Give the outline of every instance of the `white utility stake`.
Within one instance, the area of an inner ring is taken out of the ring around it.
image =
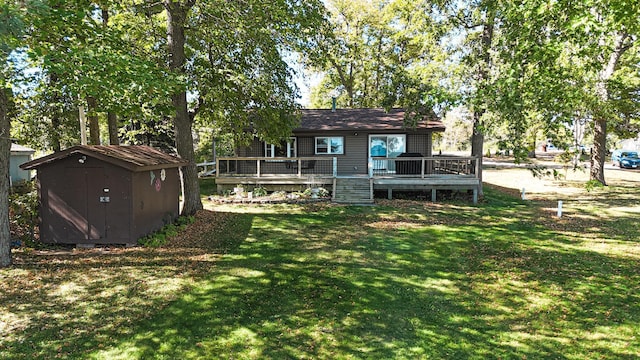
[[[558,202],[557,214],[558,218],[561,218],[562,216],[562,206],[563,202],[564,201],[560,200]]]

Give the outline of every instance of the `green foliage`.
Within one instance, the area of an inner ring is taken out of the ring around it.
[[[203,178],[200,178],[199,180],[201,195],[203,196],[207,196],[216,193],[217,189],[216,180],[214,177],[207,177]]]
[[[327,189],[320,187],[312,187],[305,189],[302,193],[303,196],[308,197],[314,196],[314,195],[318,197],[327,197],[331,194],[330,193]]]
[[[560,180],[560,179],[564,178],[564,176],[561,172],[554,168],[549,168],[545,166],[531,166],[529,169],[534,177],[539,178],[550,177],[556,180]]]
[[[257,197],[267,196],[266,195],[268,194],[267,189],[261,186],[258,186],[253,189],[253,195]]]
[[[9,194],[9,215],[11,238],[16,238],[21,240],[23,244],[29,247],[34,247],[38,245],[35,242],[35,231],[38,224],[38,217],[39,201],[36,187],[34,181],[15,188],[13,192]]]
[[[246,142],[254,135],[273,144],[290,135],[291,129],[297,126],[299,120],[296,103],[297,91],[293,84],[293,74],[283,56],[306,39],[320,17],[321,3],[317,1],[292,2],[283,0],[266,2],[253,0],[243,3],[222,1],[197,2],[192,11],[189,21],[189,33],[197,40],[189,44],[192,66],[189,70],[189,76],[197,79],[190,90],[198,96],[193,105],[197,110],[196,120],[201,124],[216,129],[217,134],[233,134],[237,142]],[[255,133],[246,134],[249,127]]]
[[[161,229],[151,234],[147,235],[143,237],[138,240],[138,244],[139,244],[145,247],[151,247],[153,248],[160,247],[166,244],[167,240],[172,237],[176,236],[185,229],[187,225],[191,224],[195,221],[195,217],[190,215],[191,216],[181,216],[177,218],[174,222],[166,225]]]
[[[604,185],[600,182],[596,180],[590,180],[585,183],[585,189],[589,192],[593,191],[597,189],[601,189],[604,188]]]
[[[441,22],[442,17],[430,4],[420,1],[373,2],[365,1],[330,1],[328,7],[331,16],[330,22],[318,32],[316,46],[304,52],[307,65],[324,73],[323,81],[312,92],[312,107],[329,108],[336,89],[340,92],[336,102],[339,107],[353,108],[372,107],[403,107],[410,110],[406,126],[414,126],[417,119],[425,115],[432,116],[435,109],[442,112],[455,102],[456,97],[451,86],[452,82],[444,78],[454,70],[443,60],[446,52],[439,39],[446,26]]]

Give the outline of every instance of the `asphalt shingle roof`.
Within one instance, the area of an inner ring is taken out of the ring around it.
[[[22,169],[32,169],[45,164],[74,155],[82,155],[91,156],[96,158],[133,171],[151,170],[161,168],[179,167],[187,164],[187,162],[176,156],[170,155],[151,147],[134,145],[128,146],[104,145],[77,145],[59,152],[36,159],[22,165]]]
[[[334,111],[330,109],[308,109],[302,110],[301,124],[294,132],[315,131],[368,130],[381,131],[397,130],[399,131],[410,130],[415,130],[444,131],[445,127],[440,121],[434,118],[426,118],[421,121],[418,121],[415,127],[406,127],[404,122],[405,114],[405,110],[401,109],[392,109],[387,112],[383,109],[379,108],[373,109],[337,109]]]

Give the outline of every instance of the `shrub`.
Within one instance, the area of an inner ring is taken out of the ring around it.
[[[604,185],[600,182],[596,180],[590,180],[585,183],[585,188],[587,192],[590,192],[596,189],[604,188]]]
[[[178,233],[186,228],[186,226],[196,221],[194,216],[180,216],[172,223],[167,224],[161,229],[151,234],[147,235],[143,237],[138,240],[138,244],[147,247],[158,247],[163,246],[166,242],[168,238],[178,235]]]
[[[34,182],[30,182],[17,189],[17,191],[9,195],[10,230],[12,238],[16,238],[27,244],[35,245],[35,232],[38,221],[38,214],[39,202],[36,189]]]
[[[253,195],[257,197],[260,197],[268,195],[267,194],[267,189],[261,186],[259,186],[253,189]]]
[[[316,188],[309,188],[305,189],[302,195],[309,197],[313,195],[314,193],[319,197],[328,197],[330,193],[329,192],[329,191],[324,188],[320,187]]]

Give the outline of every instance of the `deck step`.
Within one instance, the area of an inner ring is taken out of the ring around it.
[[[352,204],[367,203],[372,203],[373,200],[371,196],[371,181],[367,178],[336,178],[336,185],[334,191],[334,201],[340,203]]]

